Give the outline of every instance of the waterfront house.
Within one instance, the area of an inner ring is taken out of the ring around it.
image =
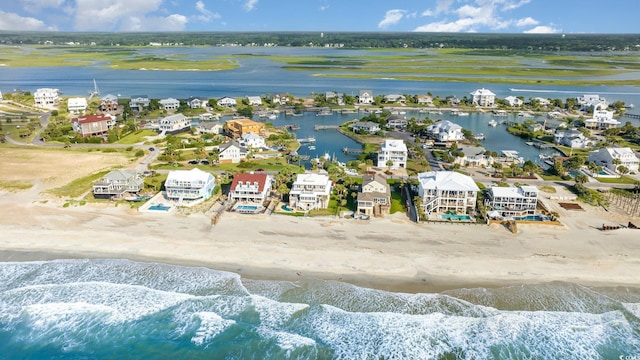
[[[247,154],[247,149],[234,141],[230,141],[220,145],[218,149],[219,153],[219,164],[232,163],[238,163],[245,159]]]
[[[325,209],[328,207],[332,188],[332,183],[327,175],[314,173],[306,173],[302,174],[298,174],[289,193],[289,207],[291,208],[304,210]]]
[[[532,104],[537,104],[542,107],[548,107],[550,104],[551,106],[551,101],[549,99],[540,97],[534,97],[532,100]]]
[[[639,160],[633,150],[627,147],[623,148],[605,148],[590,152],[588,158],[588,162],[593,162],[597,165],[608,169],[614,172],[617,172],[618,167],[623,166],[627,168],[630,172],[638,172],[639,168]]]
[[[344,100],[342,95],[337,93],[334,91],[329,91],[325,92],[325,98],[328,103],[334,103],[340,106],[341,106],[345,105]]]
[[[238,140],[239,144],[250,149],[258,149],[268,148],[263,137],[257,134],[252,132],[248,132],[241,135],[241,136]]]
[[[380,126],[378,123],[369,121],[359,121],[354,123],[351,127],[352,131],[358,133],[362,131],[372,134],[376,133],[381,130]]]
[[[356,212],[358,215],[373,216],[382,216],[389,212],[391,202],[390,197],[390,187],[385,178],[380,174],[371,175],[370,173],[362,176],[362,186],[357,195],[357,208]]]
[[[187,105],[192,109],[205,109],[207,108],[209,99],[206,97],[190,97],[187,101]]]
[[[171,200],[178,201],[180,206],[185,201],[192,204],[206,200],[210,198],[216,183],[214,177],[211,173],[203,171],[197,168],[189,170],[180,170],[170,171],[164,184],[167,198]]]
[[[608,106],[608,102],[605,98],[601,97],[597,94],[586,94],[576,98],[577,105],[580,105],[580,111],[587,111],[592,108],[598,105],[602,105],[605,110]]]
[[[504,99],[507,104],[511,107],[519,107],[523,105],[524,103],[524,101],[517,97],[513,96],[509,96]]]
[[[449,105],[454,106],[460,105],[461,101],[457,96],[453,95],[446,97],[446,101]]]
[[[372,104],[374,100],[373,93],[371,90],[360,90],[359,92],[358,99],[358,103],[361,104]]]
[[[611,128],[615,128],[619,126],[620,122],[613,118],[614,112],[612,111],[606,110],[606,106],[600,103],[595,105],[592,118],[584,120],[584,124],[585,128],[592,130],[605,130]]]
[[[421,105],[434,106],[432,97],[427,95],[419,95],[416,97],[417,103],[417,104]]]
[[[386,127],[395,130],[402,130],[407,128],[408,122],[408,121],[405,116],[397,115],[391,115],[386,119],[387,124]]]
[[[594,141],[588,138],[579,130],[575,128],[563,130],[557,130],[554,134],[554,141],[559,144],[573,148],[587,148],[593,145]]]
[[[434,214],[441,214],[451,212],[466,214],[473,214],[476,205],[477,195],[479,188],[471,177],[454,171],[430,171],[418,174],[418,194],[420,198],[420,211],[430,217]]]
[[[114,95],[110,94],[108,94],[101,98],[99,107],[100,111],[108,113],[113,114],[118,111],[118,97]]]
[[[406,146],[403,140],[393,139],[386,139],[382,144],[377,156],[377,166],[382,167],[388,167],[387,162],[390,161],[392,162],[390,169],[405,168],[407,160],[408,155],[408,151]]]
[[[99,180],[93,184],[93,193],[95,198],[108,199],[122,199],[126,194],[136,195],[144,188],[144,181],[135,170],[125,169],[127,170],[115,170],[108,173]]]
[[[262,104],[262,100],[260,96],[246,96],[247,102],[248,100],[249,105],[254,106],[261,106]]]
[[[464,140],[464,136],[461,126],[447,120],[442,120],[444,121],[439,121],[427,127],[427,131],[430,137],[435,140],[441,142],[455,142],[459,141]]]
[[[150,98],[146,95],[135,95],[131,97],[130,102],[130,108],[133,109],[137,109],[138,111],[142,111],[142,109],[146,108],[149,106],[150,102]]]
[[[389,94],[384,96],[384,101],[387,103],[393,103],[406,104],[406,98],[404,95],[398,94]]]
[[[481,167],[488,167],[493,164],[494,160],[490,155],[486,155],[486,149],[483,147],[463,146],[458,149],[463,156],[455,156],[453,163],[456,164],[460,164],[460,166]]]
[[[477,106],[484,107],[492,107],[495,103],[495,99],[496,95],[488,89],[482,88],[474,91],[469,94],[472,95],[472,104]]]
[[[230,97],[226,97],[226,96],[221,98],[217,101],[217,105],[222,107],[231,108],[232,108],[238,105],[235,99]]]
[[[159,100],[159,103],[162,109],[169,111],[174,111],[178,109],[180,105],[180,101],[178,99],[172,98],[167,98]]]
[[[189,118],[180,113],[165,117],[159,121],[159,131],[168,134],[176,134],[182,132],[189,131],[192,125],[191,118]]]
[[[115,118],[109,115],[86,115],[78,117],[72,119],[71,123],[74,131],[83,138],[95,136],[98,137],[106,137],[109,130],[113,129],[115,122]]]
[[[67,101],[67,109],[70,114],[84,114],[84,113],[87,109],[88,104],[87,103],[87,99],[83,97],[80,97],[76,98],[69,98]]]
[[[49,88],[40,88],[33,94],[34,98],[35,106],[41,108],[52,109],[56,107],[60,99],[59,96],[59,89]]]
[[[265,124],[258,122],[245,118],[240,118],[236,119],[227,120],[224,125],[224,129],[228,136],[234,139],[238,139],[244,134],[251,132],[258,134],[263,134],[265,130]]]
[[[535,186],[517,186],[503,187],[493,186],[488,188],[486,203],[488,210],[495,211],[499,213],[501,217],[521,217],[535,214],[537,206],[538,190]]]
[[[200,122],[196,128],[196,131],[200,134],[221,134],[223,131],[223,125],[219,122],[214,122],[202,121],[204,122]]]
[[[230,200],[255,203],[261,204],[267,200],[270,194],[273,180],[271,176],[265,173],[238,173],[233,176],[233,180],[229,190],[228,197]]]
[[[276,94],[272,96],[272,101],[274,104],[285,105],[290,103],[292,98],[289,94],[283,93],[285,94]]]

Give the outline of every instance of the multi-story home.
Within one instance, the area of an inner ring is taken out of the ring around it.
[[[270,194],[273,180],[271,176],[265,173],[238,173],[233,176],[233,180],[227,197],[232,200],[247,202],[257,203],[261,204],[267,200]]]
[[[371,90],[360,90],[359,92],[358,99],[358,103],[361,104],[372,104],[374,100],[373,93]]]
[[[306,210],[320,209],[327,208],[329,203],[332,187],[332,183],[328,176],[323,174],[309,173],[302,174],[298,174],[289,194],[289,207],[297,209]]]
[[[589,109],[601,104],[604,108],[608,108],[608,101],[604,98],[596,94],[586,94],[576,98],[578,106],[580,104],[580,111],[588,111]]]
[[[83,97],[80,97],[76,98],[69,98],[67,101],[67,109],[70,114],[84,114],[84,113],[87,109],[88,104],[87,103],[87,99]]]
[[[249,132],[242,135],[238,140],[239,144],[242,146],[253,149],[260,149],[267,148],[264,138],[259,135],[252,132]]]
[[[463,156],[454,156],[453,164],[460,164],[460,166],[481,167],[487,167],[493,165],[494,159],[490,155],[486,155],[486,151],[484,147],[464,146],[459,148],[459,150]]]
[[[226,96],[221,98],[217,101],[217,105],[223,107],[231,108],[237,106],[237,103],[235,99],[234,98],[226,97]]]
[[[386,126],[391,129],[398,130],[406,129],[408,125],[408,121],[405,116],[399,115],[391,115],[387,118],[386,122],[387,122]]]
[[[238,163],[242,161],[242,159],[246,159],[247,153],[247,149],[234,141],[230,141],[220,145],[218,149],[219,153],[219,161],[221,164],[230,163]]]
[[[437,141],[442,142],[455,142],[464,140],[464,136],[461,126],[447,120],[442,120],[444,121],[439,121],[427,127],[427,131],[431,138]]]
[[[129,194],[137,194],[144,188],[144,181],[135,170],[114,170],[107,174],[93,185],[93,193],[95,198],[110,199],[120,199]]]
[[[511,107],[518,107],[523,105],[524,103],[524,101],[517,97],[513,96],[508,96],[505,98],[505,102]]]
[[[353,132],[359,132],[363,131],[372,134],[376,133],[381,130],[380,125],[377,123],[369,121],[359,121],[350,126]]]
[[[495,99],[496,95],[488,89],[482,88],[474,91],[469,94],[472,95],[472,103],[477,106],[484,107],[491,107],[495,105]]]
[[[100,111],[113,114],[114,113],[118,111],[118,97],[112,94],[108,94],[102,98],[100,102],[100,108],[99,106]]]
[[[59,98],[59,89],[49,88],[41,88],[36,90],[34,94],[34,98],[35,106],[43,108],[51,109],[55,107],[58,103],[60,99]]]
[[[205,109],[207,108],[209,99],[205,97],[190,97],[187,101],[187,105],[192,109],[201,109],[199,108]]]
[[[290,103],[291,101],[291,97],[290,95],[285,93],[286,94],[276,94],[272,96],[272,101],[274,104],[285,105]]]
[[[404,95],[398,94],[389,94],[384,96],[384,99],[386,103],[395,103],[406,104],[406,98]]]
[[[417,100],[417,104],[421,105],[434,106],[432,97],[427,95],[417,95],[416,100]]]
[[[221,134],[223,131],[223,126],[220,122],[202,121],[204,122],[200,122],[196,128],[196,131],[201,134]]]
[[[521,217],[535,214],[537,206],[538,190],[535,186],[503,187],[491,186],[487,192],[488,196],[485,201],[488,208],[499,213],[503,217]]]
[[[211,196],[216,183],[214,176],[210,173],[201,170],[197,168],[189,170],[180,170],[170,171],[164,185],[166,191],[166,195],[168,199],[181,202],[186,201],[190,202],[191,204],[209,199]]]
[[[558,128],[554,134],[554,141],[559,144],[573,148],[586,148],[591,147],[594,143],[594,141],[588,138],[579,130],[575,128],[563,130]]]
[[[82,137],[90,137],[94,136],[99,137],[106,137],[109,130],[113,129],[115,122],[114,116],[106,115],[84,115],[84,116],[73,118],[71,122],[73,130],[78,133]]]
[[[620,122],[613,118],[614,112],[606,110],[605,105],[599,103],[595,105],[592,118],[584,120],[584,124],[585,128],[592,130],[605,130],[611,128],[615,128],[619,126]]]
[[[357,195],[357,209],[356,213],[360,215],[373,216],[382,216],[390,211],[390,187],[383,176],[379,174],[372,175],[366,174],[368,175],[363,175],[361,191]]]
[[[391,169],[404,168],[406,167],[408,152],[407,148],[403,140],[393,139],[385,139],[381,146],[380,150],[377,157],[377,166],[381,167],[384,166],[388,166],[387,162],[391,161],[392,163],[390,167]]]
[[[593,162],[597,165],[608,169],[614,172],[617,172],[618,167],[623,166],[627,168],[631,172],[638,172],[640,160],[638,159],[633,150],[627,147],[628,148],[605,148],[590,152],[588,158],[588,162]]]
[[[226,121],[224,127],[227,134],[234,139],[240,138],[243,134],[251,132],[258,134],[263,134],[265,127],[264,123],[257,122],[244,118],[239,119],[233,119]]]
[[[146,95],[135,95],[131,97],[130,102],[130,108],[132,109],[136,109],[140,111],[143,109],[148,107],[150,103],[150,98]]]
[[[159,123],[159,127],[158,131],[162,132],[166,134],[175,134],[186,131],[190,130],[192,124],[191,119],[187,117],[180,113],[172,115],[162,118]]]
[[[547,107],[551,105],[551,101],[549,99],[540,97],[535,97],[531,100],[533,104],[537,103],[539,106],[543,107]]]
[[[246,96],[247,102],[252,106],[261,106],[262,104],[262,98],[259,96]]]
[[[473,214],[476,205],[477,195],[479,188],[470,176],[465,175],[452,171],[430,171],[417,174],[419,182],[417,191],[421,201],[420,206],[423,213],[430,217],[434,214],[441,214],[449,212],[453,212],[467,214]]]
[[[174,111],[178,109],[180,106],[180,102],[178,99],[172,98],[167,98],[159,100],[159,103],[163,110]]]

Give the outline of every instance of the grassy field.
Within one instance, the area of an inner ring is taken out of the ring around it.
[[[158,133],[152,130],[139,130],[129,134],[116,142],[114,143],[119,144],[133,144],[145,141],[147,136],[154,136],[158,135]]]
[[[65,185],[60,187],[51,189],[46,192],[50,194],[59,197],[67,197],[76,198],[81,196],[92,189],[92,184],[101,178],[110,171],[101,171],[96,173],[92,174],[76,179]]]
[[[30,189],[33,185],[34,184],[30,181],[20,180],[0,180],[0,189],[5,191],[14,192]]]

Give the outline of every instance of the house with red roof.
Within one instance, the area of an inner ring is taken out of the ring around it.
[[[85,115],[83,116],[72,119],[72,126],[74,131],[78,133],[82,137],[90,137],[94,136],[101,137],[106,137],[109,130],[113,129],[115,122],[114,118],[108,115]]]
[[[235,174],[229,191],[228,198],[232,200],[247,202],[258,203],[260,204],[267,200],[267,199],[270,194],[273,180],[271,176],[265,173],[259,172],[261,173],[239,173]]]

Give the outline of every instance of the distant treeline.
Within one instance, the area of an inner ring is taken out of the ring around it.
[[[62,45],[68,43],[76,43],[82,45],[109,46],[146,46],[152,43],[192,46],[201,45],[215,46],[224,44],[251,45],[269,45],[298,47],[309,46],[336,46],[348,48],[429,48],[504,49],[539,51],[640,51],[640,34],[522,34],[438,33],[331,33],[309,32],[170,32],[144,33],[90,33],[68,32],[20,32],[0,31],[0,44],[45,44]]]

